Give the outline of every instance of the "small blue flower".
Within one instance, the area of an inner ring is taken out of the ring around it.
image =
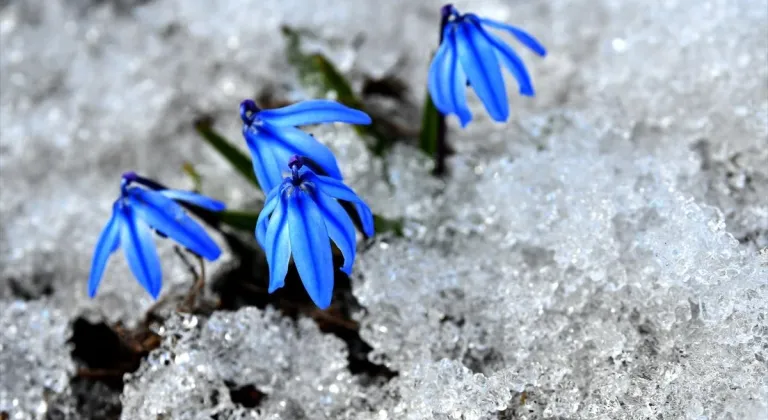
[[[307,157],[329,176],[338,179],[342,179],[341,171],[331,150],[319,142],[312,136],[300,130],[296,126],[335,122],[354,124],[371,124],[371,119],[366,113],[345,106],[337,102],[326,100],[310,100],[277,109],[260,110],[253,100],[244,100],[240,106],[240,113],[243,123],[243,134],[252,156],[254,170],[257,180],[266,193],[282,183],[284,175],[288,170],[286,164],[292,155],[299,155]]]
[[[520,94],[528,96],[534,95],[531,79],[523,62],[513,49],[496,36],[488,32],[484,26],[506,31],[541,57],[546,55],[546,50],[535,38],[518,28],[493,20],[479,17],[471,13],[460,14],[456,8],[450,4],[443,7],[441,43],[430,66],[428,77],[428,89],[436,108],[445,115],[453,114],[457,115],[463,128],[471,121],[472,116],[466,101],[465,89],[468,84],[472,86],[492,118],[498,122],[505,122],[509,116],[509,105],[499,61],[503,63],[516,79]]]
[[[265,205],[258,219],[255,233],[258,241],[265,251],[270,271],[269,294],[283,286],[291,255],[305,288],[315,304],[323,310],[330,305],[334,284],[333,261],[330,240],[334,242],[343,255],[344,263],[341,270],[347,274],[351,273],[356,251],[355,227],[350,217],[338,200],[355,203],[366,235],[370,237],[374,234],[373,216],[369,208],[355,193],[340,180],[315,174],[304,162],[303,158],[295,156],[289,160],[290,176],[285,178],[282,183],[269,192]]]
[[[187,215],[177,200],[213,211],[222,211],[226,207],[223,203],[198,194],[186,191],[166,189],[155,182],[139,176],[132,172],[123,174],[121,182],[121,195],[114,203],[112,216],[98,239],[94,253],[88,286],[89,297],[94,297],[111,254],[122,244],[129,267],[139,282],[150,294],[154,299],[158,297],[162,284],[162,274],[159,259],[152,236],[152,229],[162,236],[169,237],[193,252],[209,260],[215,260],[221,255],[221,250],[200,225]],[[135,184],[139,184],[151,189],[144,188]]]

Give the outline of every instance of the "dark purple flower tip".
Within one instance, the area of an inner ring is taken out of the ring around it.
[[[133,171],[127,171],[122,174],[122,180],[127,183],[134,182],[140,177]]]
[[[288,162],[288,166],[291,170],[291,176],[293,184],[297,186],[301,184],[302,181],[298,171],[304,166],[304,158],[298,155],[293,155]]]
[[[252,124],[256,114],[261,111],[254,101],[249,99],[243,100],[240,105],[240,115],[243,122],[248,125]]]
[[[441,14],[444,20],[445,19],[446,19],[453,15],[459,16],[458,15],[458,10],[450,3],[443,6],[442,6],[441,10]]]
[[[440,10],[440,14],[442,14],[444,19],[445,18],[446,18],[452,14],[453,14],[454,7],[450,2],[441,8]]]
[[[130,184],[136,182],[140,177],[133,171],[130,171],[122,173],[121,180],[120,186],[121,196],[125,196],[127,194],[128,188]]]
[[[144,177],[139,175],[133,171],[129,171],[122,174],[121,181],[121,190],[123,194],[126,194],[129,186],[132,184],[138,184],[143,186],[152,190],[163,190],[168,188],[153,180]]]
[[[293,170],[297,171],[302,168],[304,164],[303,159],[300,155],[294,155],[289,159],[288,163],[288,167]]]

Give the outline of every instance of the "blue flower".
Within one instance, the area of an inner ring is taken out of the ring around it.
[[[509,105],[499,61],[503,63],[516,79],[520,94],[528,96],[534,95],[531,79],[522,61],[515,51],[496,36],[488,32],[485,27],[504,30],[514,36],[517,40],[540,56],[546,56],[546,50],[535,38],[518,28],[496,21],[479,17],[471,13],[461,14],[450,4],[443,7],[442,14],[441,43],[430,66],[428,77],[428,89],[436,108],[445,115],[453,114],[457,115],[463,128],[471,121],[472,116],[466,101],[465,89],[468,84],[472,86],[492,118],[498,122],[505,122],[509,116]]]
[[[132,172],[123,174],[121,182],[121,195],[114,203],[112,216],[98,239],[93,258],[88,287],[89,296],[94,298],[110,256],[121,244],[130,268],[140,284],[156,299],[159,294],[162,284],[162,274],[159,259],[152,236],[152,229],[162,236],[169,237],[193,252],[209,260],[215,260],[221,255],[221,250],[200,225],[187,215],[177,200],[213,211],[222,211],[226,207],[223,203],[198,194],[186,191],[166,189],[155,182],[139,176]],[[140,184],[151,189],[144,188],[135,184]]]
[[[338,200],[347,201],[356,204],[364,232],[369,238],[374,232],[373,216],[369,208],[355,193],[340,180],[315,174],[304,162],[303,158],[295,156],[288,161],[291,175],[269,193],[264,207],[258,219],[255,233],[258,241],[265,251],[270,271],[269,294],[283,286],[291,255],[305,288],[315,304],[322,309],[327,308],[331,302],[334,283],[333,261],[330,240],[335,243],[345,260],[341,270],[347,274],[351,273],[356,251],[355,227],[349,215]]]
[[[240,106],[240,113],[243,123],[243,134],[252,156],[254,170],[257,180],[266,193],[282,183],[284,175],[288,170],[286,164],[292,155],[299,155],[307,157],[329,176],[341,180],[342,176],[334,155],[329,148],[323,145],[310,135],[300,130],[296,126],[335,122],[355,124],[370,124],[372,119],[365,113],[345,106],[336,102],[327,100],[310,100],[277,109],[260,110],[252,100],[244,100]]]

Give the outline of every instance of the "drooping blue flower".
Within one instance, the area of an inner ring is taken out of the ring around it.
[[[304,162],[303,158],[294,155],[288,163],[292,175],[285,178],[282,183],[269,192],[265,205],[258,219],[255,233],[257,240],[265,251],[270,271],[269,294],[283,286],[290,260],[292,256],[302,282],[312,300],[319,308],[324,309],[330,305],[334,284],[334,268],[330,241],[334,242],[345,259],[341,271],[350,275],[356,252],[355,228],[350,216],[344,209],[339,200],[355,203],[364,232],[369,237],[374,234],[374,224],[371,210],[356,194],[340,180],[315,174]]]
[[[432,61],[428,75],[428,89],[436,108],[445,115],[456,114],[463,128],[471,121],[472,116],[466,101],[466,86],[470,85],[475,91],[490,115],[496,122],[505,122],[509,116],[509,106],[501,69],[499,62],[503,63],[518,82],[520,95],[533,96],[534,92],[530,76],[523,62],[513,49],[495,35],[487,31],[486,27],[503,30],[509,33],[524,45],[540,56],[546,56],[546,50],[536,39],[519,28],[469,13],[461,15],[454,6],[449,4],[442,8],[442,24],[441,43]]]
[[[343,179],[335,157],[329,148],[319,142],[312,136],[300,130],[296,126],[335,122],[366,125],[371,123],[371,118],[364,112],[350,108],[331,100],[308,100],[281,108],[262,110],[251,100],[245,100],[240,105],[240,113],[243,124],[243,133],[248,147],[251,153],[255,175],[264,192],[268,192],[282,183],[284,176],[288,171],[287,163],[292,155],[299,155],[307,157],[329,176],[336,179]]]
[[[89,296],[94,298],[110,256],[122,245],[129,267],[140,284],[155,298],[159,295],[162,284],[162,274],[159,259],[152,235],[153,229],[162,236],[171,238],[189,250],[209,260],[216,260],[221,254],[220,248],[199,224],[187,215],[181,205],[173,200],[177,200],[213,211],[222,211],[226,207],[223,203],[189,191],[166,189],[158,183],[139,176],[131,171],[122,175],[120,197],[114,202],[112,215],[96,243],[88,285]]]

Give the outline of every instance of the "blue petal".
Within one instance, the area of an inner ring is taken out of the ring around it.
[[[218,212],[225,210],[226,206],[223,202],[189,191],[168,189],[159,191],[163,195],[169,199],[181,201],[192,204],[205,209]]]
[[[328,100],[308,100],[281,108],[266,110],[259,112],[258,118],[271,124],[276,127],[282,127],[308,125],[335,122],[340,122],[352,124],[371,124],[371,118],[364,112],[351,108],[345,106],[337,102]]]
[[[450,94],[446,89],[448,86],[447,79],[453,64],[453,56],[454,52],[450,40],[444,37],[431,63],[428,74],[428,89],[435,107],[442,113],[446,115],[454,113],[451,105]]]
[[[530,77],[524,63],[511,47],[506,44],[495,36],[484,30],[479,24],[475,24],[478,31],[496,48],[500,58],[515,78],[519,85],[519,90],[520,94],[528,96],[534,96],[534,91]]]
[[[364,233],[368,237],[374,236],[374,223],[372,213],[366,203],[350,188],[341,181],[329,177],[317,175],[313,173],[306,173],[305,177],[307,181],[315,183],[318,191],[337,199],[352,202],[355,206],[360,217]]]
[[[305,288],[315,304],[322,309],[326,309],[331,303],[334,282],[333,261],[328,233],[321,213],[318,207],[309,195],[301,189],[295,189],[288,199],[288,220],[290,240],[294,261]]]
[[[428,88],[436,108],[445,115],[456,114],[464,128],[471,120],[471,113],[466,104],[466,79],[458,63],[457,57],[454,24],[446,26],[443,32],[443,40],[431,64],[428,76]],[[460,89],[455,87],[460,84]]]
[[[354,203],[358,202],[362,202],[362,199],[350,188],[341,181],[327,176],[318,175],[311,172],[307,172],[302,176],[309,182],[314,182],[318,190],[335,198],[342,200],[349,201]]]
[[[344,209],[338,201],[325,194],[316,191],[313,197],[322,213],[325,220],[326,227],[331,240],[335,243],[341,252],[344,258],[344,264],[340,269],[348,275],[351,273],[356,251],[356,238],[354,225],[349,215]]]
[[[361,220],[362,227],[363,229],[363,233],[369,238],[373,237],[375,232],[374,226],[374,222],[373,213],[365,202],[361,201],[355,203],[355,207]]]
[[[449,93],[453,108],[459,118],[462,127],[466,127],[472,119],[472,114],[467,104],[466,95],[466,88],[468,84],[467,77],[459,62],[459,58],[457,50],[456,31],[452,31],[449,35],[449,40],[452,46],[453,56],[449,74],[444,82],[449,89]]]
[[[277,139],[283,148],[282,152],[291,155],[297,155],[307,157],[319,166],[326,174],[337,179],[343,179],[342,175],[335,157],[330,149],[308,134],[300,130],[293,127],[275,127],[265,122],[260,128]],[[284,164],[287,166],[287,159]]]
[[[283,179],[283,174],[275,160],[272,148],[276,147],[280,147],[280,142],[268,133],[259,131],[244,125],[243,134],[252,157],[252,162],[255,175],[263,191],[270,191],[280,184]]]
[[[162,285],[162,273],[159,259],[149,226],[128,206],[123,206],[121,215],[122,219],[120,240],[129,266],[138,281],[153,298],[157,299]]]
[[[485,18],[482,18],[476,17],[481,23],[497,29],[505,30],[514,36],[519,41],[538,55],[544,57],[547,53],[545,48],[541,43],[528,33],[516,27],[493,20]]]
[[[109,257],[118,247],[120,243],[120,237],[121,225],[123,221],[119,207],[119,203],[116,202],[113,207],[113,212],[111,217],[107,224],[102,231],[96,245],[93,258],[88,285],[88,291],[89,297],[94,298],[106,267]]]
[[[279,288],[283,287],[291,256],[291,245],[289,233],[290,229],[288,223],[288,213],[286,200],[281,198],[277,198],[278,205],[271,216],[265,236],[265,250],[270,271],[270,276],[268,289],[268,293],[272,293]]]
[[[509,106],[501,70],[493,47],[474,26],[471,22],[466,22],[458,26],[457,43],[459,60],[475,91],[492,118],[499,123],[507,120],[509,115]]]
[[[257,241],[266,253],[265,241],[265,237],[270,216],[279,202],[277,196],[283,188],[282,183],[281,185],[272,189],[265,199],[265,204],[258,217],[256,225],[255,234]]]
[[[281,184],[283,183],[286,177],[290,176],[291,169],[288,165],[290,158],[297,154],[284,144],[284,142],[279,139],[275,139],[268,145],[270,145],[269,149],[282,176]]]
[[[209,260],[216,260],[221,254],[220,248],[200,225],[187,215],[179,204],[157,192],[138,188],[133,188],[128,191],[127,201],[133,208],[134,212],[153,228],[160,231],[186,248]]]

